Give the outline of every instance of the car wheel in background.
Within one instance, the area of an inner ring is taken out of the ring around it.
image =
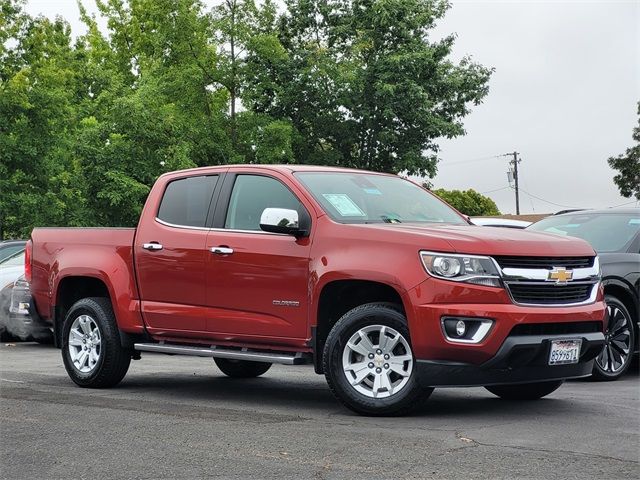
[[[213,358],[218,368],[226,375],[233,378],[250,378],[257,377],[267,372],[270,368],[272,364],[270,363],[250,361],[219,358]]]
[[[490,392],[505,400],[513,400],[520,401],[537,400],[550,394],[559,388],[563,384],[564,380],[557,380],[555,381],[540,382],[524,384],[504,385],[486,386],[485,388]]]
[[[609,320],[607,328],[605,332],[605,345],[602,351],[595,359],[592,380],[609,381],[618,379],[625,373],[630,366],[635,346],[635,339],[633,322],[630,313],[622,302],[615,297],[608,295],[605,298]]]

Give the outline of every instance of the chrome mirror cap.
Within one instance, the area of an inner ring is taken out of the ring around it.
[[[260,224],[260,228],[265,231],[275,233],[291,234],[296,235],[299,231],[299,213],[295,210],[280,208],[266,208],[261,215]]]

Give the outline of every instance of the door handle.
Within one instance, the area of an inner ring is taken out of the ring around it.
[[[153,243],[144,243],[141,248],[151,251],[155,251],[162,250],[163,246],[160,244],[156,242],[151,242]]]
[[[234,250],[233,249],[228,247],[219,246],[217,247],[213,247],[209,250],[213,253],[219,255],[226,255],[233,254]]]

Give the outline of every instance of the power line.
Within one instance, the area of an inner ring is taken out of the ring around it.
[[[628,202],[616,205],[615,205],[609,208],[614,208],[628,205],[632,204],[636,204],[636,203],[640,202],[640,200],[635,200]]]
[[[506,187],[503,187],[487,191],[480,192],[478,193],[485,194],[491,193],[495,192],[500,191],[507,189],[509,189],[512,187],[508,186],[504,186]]]
[[[542,198],[532,194],[525,190],[521,188],[519,189],[531,197],[549,204],[556,206],[567,208],[581,208],[583,207],[572,206],[560,204],[546,200]]]
[[[500,157],[500,155],[493,155],[489,156],[481,157],[476,158],[453,162],[442,162],[438,165],[440,166],[446,166],[464,164],[480,161],[492,159]]]

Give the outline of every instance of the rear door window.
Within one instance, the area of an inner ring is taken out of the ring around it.
[[[178,179],[170,182],[166,188],[156,217],[163,222],[176,226],[205,227],[212,196],[218,179],[218,175],[207,175]]]

